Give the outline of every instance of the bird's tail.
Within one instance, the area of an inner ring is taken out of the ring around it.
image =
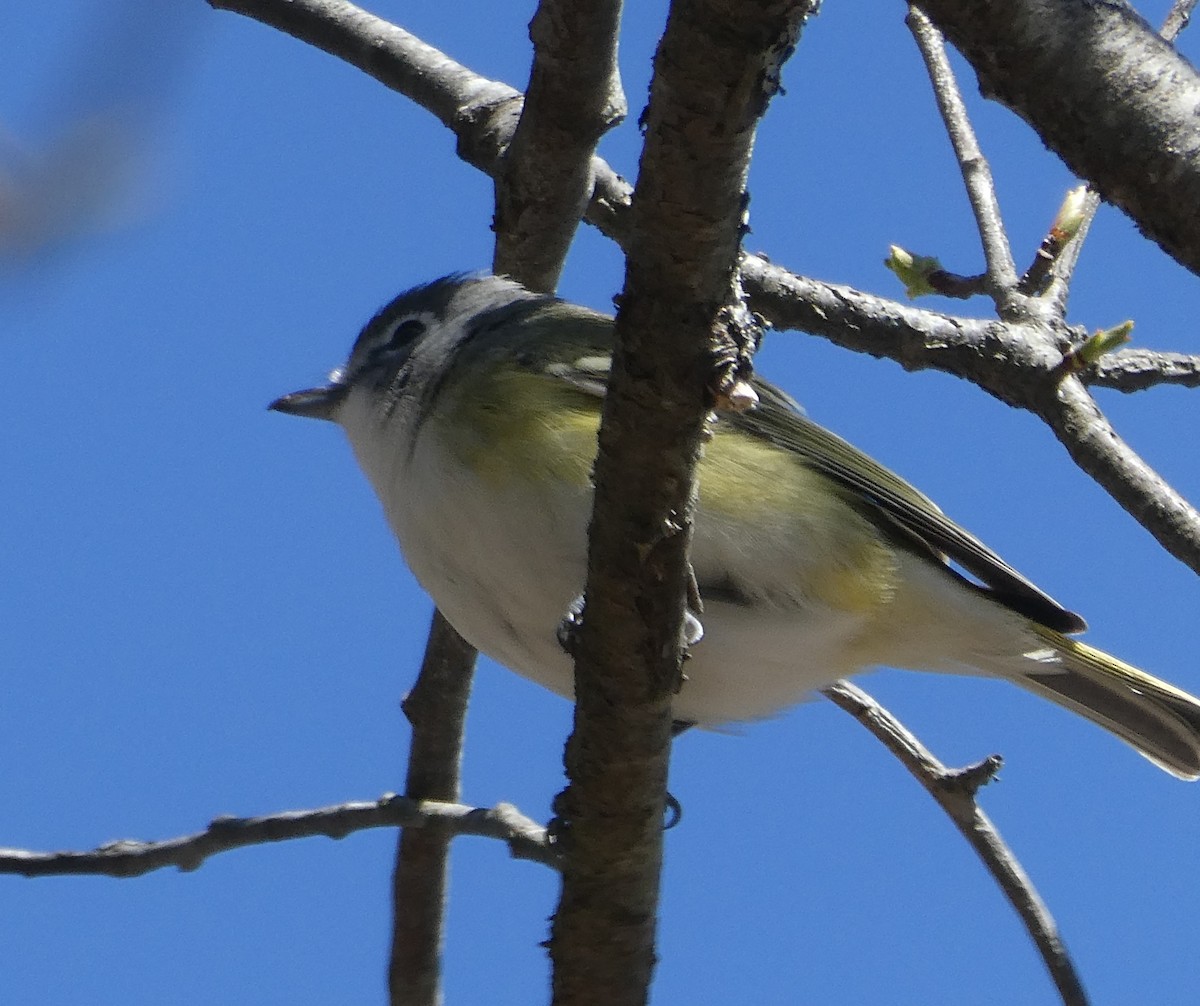
[[[1038,662],[1026,661],[1020,675],[1009,679],[1031,691],[1081,715],[1116,735],[1158,766],[1184,780],[1200,779],[1200,699],[1090,646],[1034,623],[1030,628],[1049,648],[1048,661],[1040,654],[1028,654]]]

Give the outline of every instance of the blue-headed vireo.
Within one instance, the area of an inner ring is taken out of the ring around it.
[[[877,666],[1000,676],[1077,713],[1110,731],[1170,773],[1188,779],[1200,778],[1200,700],[1073,638],[1086,624],[1027,580],[899,477],[804,416],[788,395],[756,379],[760,404],[746,412],[715,415],[700,467],[692,562],[703,605],[703,639],[692,648],[672,711],[680,723],[709,726],[766,717],[837,679]],[[344,429],[416,577],[463,638],[501,663],[566,697],[572,694],[572,662],[559,642],[558,626],[583,589],[598,425],[613,340],[612,317],[524,289],[506,278],[451,276],[408,291],[383,308],[363,329],[346,364],[322,387],[286,395],[270,405],[278,411],[334,421]]]

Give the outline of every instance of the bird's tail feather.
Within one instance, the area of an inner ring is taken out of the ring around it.
[[[1200,700],[1099,650],[1034,623],[1031,628],[1053,653],[1050,661],[1026,662],[1021,675],[1009,679],[1033,692],[1079,714],[1116,735],[1154,763],[1179,778],[1189,780],[1200,778]]]

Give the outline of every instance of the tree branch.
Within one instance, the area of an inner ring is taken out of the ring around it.
[[[239,13],[284,32],[359,69],[432,113],[458,137],[458,154],[463,160],[495,177],[499,159],[511,139],[521,107],[522,95],[510,86],[480,76],[403,29],[344,0],[206,0],[213,8]]]
[[[779,0],[675,0],[657,54],[627,253],[626,279],[616,325],[616,345],[600,431],[584,616],[576,647],[576,723],[565,754],[569,785],[556,803],[564,860],[563,889],[550,940],[554,1006],[641,1004],[647,999],[653,967],[668,758],[671,739],[671,700],[679,684],[696,466],[705,421],[727,360],[739,358],[740,348],[724,312],[737,299],[734,280],[745,209],[745,184],[757,123],[778,86],[779,69],[793,47],[810,3]]]
[[[543,828],[506,803],[487,809],[446,802],[417,800],[389,794],[376,801],[347,803],[315,809],[248,818],[222,817],[213,820],[204,831],[159,842],[114,841],[87,852],[69,851],[45,852],[17,849],[0,849],[0,874],[34,877],[65,875],[100,875],[127,879],[172,866],[182,871],[195,871],[210,857],[237,849],[283,841],[322,836],[339,840],[358,831],[384,827],[418,831],[433,827],[459,835],[473,835],[506,841],[514,858],[534,861],[558,869],[559,859]]]
[[[824,695],[866,727],[909,771],[941,807],[975,851],[1021,919],[1038,950],[1066,1006],[1087,1006],[1087,997],[1054,920],[1027,874],[975,799],[978,788],[993,780],[1003,761],[995,754],[977,765],[955,771],[947,768],[906,728],[870,696],[851,683],[843,681],[823,690]]]
[[[1200,572],[1200,514],[1165,482],[1116,433],[1083,386],[1085,379],[1101,383],[1105,365],[1097,365],[1094,379],[1085,372],[1063,379],[1060,368],[1068,332],[1053,333],[1045,324],[985,322],[912,309],[850,290],[795,276],[776,266],[748,258],[742,260],[746,287],[758,295],[751,303],[767,317],[826,337],[839,344],[896,360],[909,370],[933,367],[969,380],[1007,404],[1030,411],[1047,423],[1081,469],[1090,475],[1169,552],[1194,571]]]
[[[844,348],[895,361],[909,371],[936,369],[971,380],[992,373],[992,365],[980,359],[983,349],[1003,336],[1004,326],[1001,322],[959,317],[916,307],[844,286],[797,275],[760,257],[746,254],[742,259],[741,276],[751,307],[777,329],[794,329],[817,335]],[[1048,362],[1057,363],[1057,355]]]
[[[1051,428],[1082,470],[1088,474],[1159,541],[1161,547],[1200,574],[1200,514],[1153,470],[1116,432],[1077,378],[1069,375],[1055,389],[1047,389],[1035,411]]]
[[[440,613],[435,610],[423,661],[414,686],[401,705],[412,727],[405,793],[412,800],[458,801],[461,792],[460,773],[467,706],[471,688],[476,651],[460,637]],[[454,830],[436,824],[420,829],[404,829],[399,836],[392,886],[393,928],[388,974],[391,1006],[432,1006],[440,1002],[441,956],[448,877],[449,846]]]
[[[495,176],[496,207],[495,226],[497,236],[493,271],[520,279],[528,288],[553,293],[571,242],[592,194],[592,163],[599,138],[626,116],[627,108],[617,67],[617,45],[621,0],[542,0],[529,29],[536,50],[521,117]]]
[[[1164,384],[1177,385],[1190,388],[1200,386],[1200,356],[1138,349],[1124,349],[1103,356],[1094,366],[1079,373],[1079,380],[1088,385],[1105,387],[1124,392],[1134,392]]]

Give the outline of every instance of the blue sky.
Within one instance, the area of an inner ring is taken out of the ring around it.
[[[0,710],[0,845],[53,849],[193,832],[217,814],[247,815],[367,798],[401,788],[407,733],[398,705],[422,650],[431,606],[412,581],[339,431],[265,412],[271,398],[322,379],[379,304],[412,283],[490,261],[491,183],[454,157],[452,137],[422,111],[358,72],[269,29],[195,2],[58,0],[0,11],[0,162],[10,174],[75,131],[78,194],[93,190],[72,240],[5,260],[0,270],[0,320],[8,378],[3,396],[0,658],[8,684]],[[969,850],[924,794],[855,722],[823,702],[732,733],[688,736],[677,746],[670,785],[686,816],[668,836],[656,1002],[1038,1004],[1058,1001],[1022,929]],[[381,1002],[394,835],[381,832],[238,851],[189,874],[165,871],[138,880],[0,878],[0,996],[13,1003]],[[1002,752],[1007,767],[983,800],[1051,905],[1096,1003],[1194,1003],[1194,951],[1200,931],[1200,789],[1176,782],[1091,726],[1001,683],[881,671],[864,682],[952,765]],[[1089,641],[1199,693],[1194,627],[1197,581],[1074,467],[1039,423],[955,380],[849,354],[800,333],[775,333],[759,359],[760,370],[803,400],[812,415],[897,469],[1092,625]],[[893,241],[970,272],[982,262],[965,199],[904,19],[903,3],[831,2],[809,27],[762,129],[752,179],[752,249],[802,273],[899,297],[882,260]],[[545,925],[556,895],[555,877],[482,839],[457,843],[447,953],[447,1002],[534,1003],[546,996]],[[477,677],[465,771],[468,802],[509,801],[541,820],[560,785],[568,705],[485,660]],[[1090,237],[1072,303],[1072,320],[1096,329],[1132,317],[1139,346],[1197,352],[1196,281],[1106,209]],[[1029,259],[1071,178],[1028,129],[1005,110],[979,102],[969,73],[964,81],[1021,262]],[[529,4],[382,2],[373,7],[480,72],[520,87],[527,80]],[[1099,393],[1117,427],[1186,497],[1200,499],[1196,392],[1165,388],[1131,397]],[[601,150],[627,178],[636,175],[637,127],[664,4],[630,4],[620,54],[632,116]],[[622,264],[613,246],[585,228],[569,260],[561,293],[603,309],[621,286]],[[104,148],[117,110],[131,125],[113,154]],[[987,314],[985,302],[941,308]]]

